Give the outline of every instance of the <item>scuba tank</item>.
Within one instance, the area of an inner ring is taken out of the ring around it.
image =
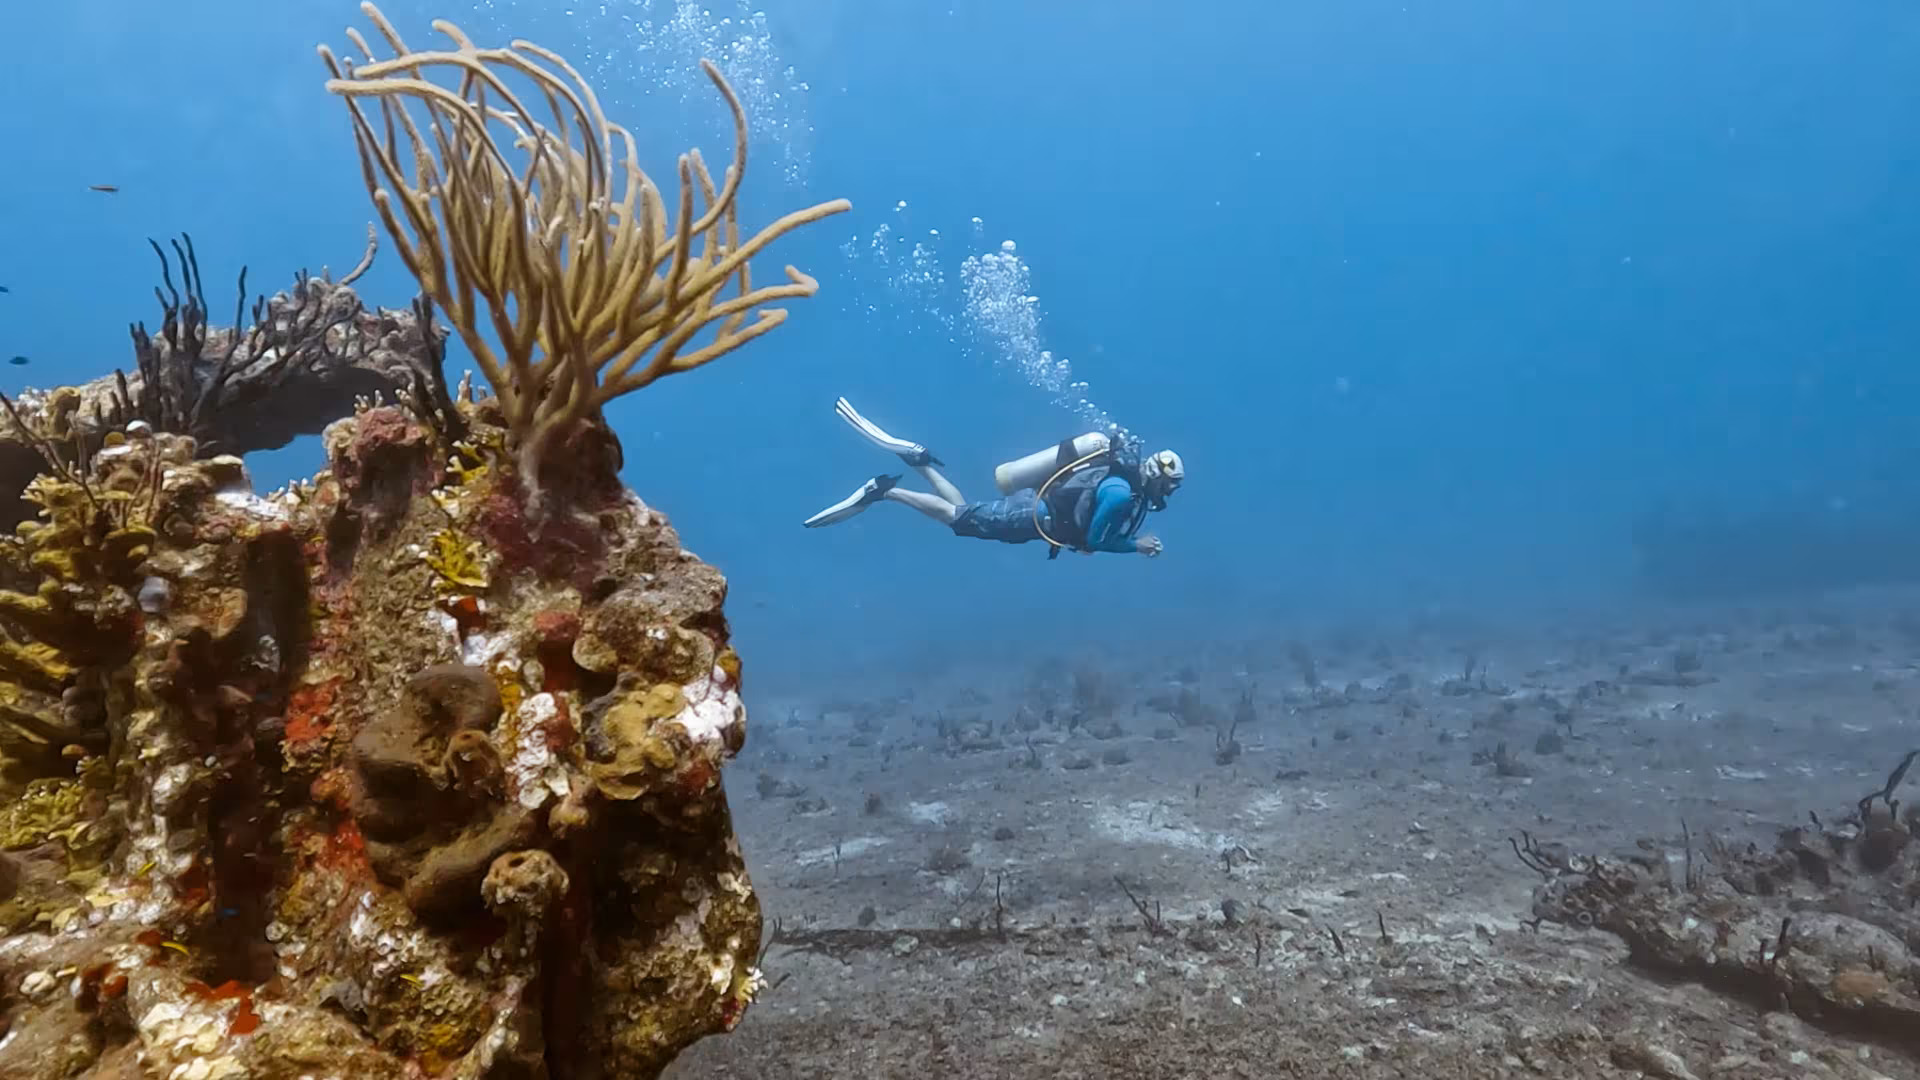
[[[1112,446],[1108,435],[1096,431],[1087,433],[998,466],[995,471],[996,486],[1003,496],[1025,489],[1036,489],[1067,467],[1080,460],[1102,452]]]
[[[1099,433],[1090,433],[1076,439],[1063,441],[1055,450],[1057,468],[1037,486],[1033,520],[1035,529],[1049,545],[1048,559],[1053,561],[1067,544],[1050,533],[1042,520],[1043,512],[1050,510],[1061,520],[1075,523],[1076,529],[1091,522],[1078,521],[1080,510],[1090,508],[1094,485],[1111,476],[1123,478],[1133,493],[1132,519],[1128,524],[1129,535],[1138,528],[1151,501],[1143,496],[1136,455],[1129,443],[1115,441]],[[1077,446],[1088,447],[1087,452],[1071,459],[1066,455]],[[1097,466],[1101,474],[1090,481],[1086,478],[1088,469]]]

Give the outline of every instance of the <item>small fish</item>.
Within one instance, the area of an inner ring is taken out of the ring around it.
[[[137,878],[144,877],[153,870],[157,863],[156,861],[149,860],[137,870],[134,876]]]
[[[424,985],[424,981],[420,976],[409,973],[402,973],[399,977],[415,987],[419,987]]]
[[[24,366],[30,363],[29,358],[23,355],[15,355],[9,358],[9,363],[15,366]]]
[[[187,946],[177,942],[169,941],[162,941],[160,944],[161,947],[173,950],[178,952],[184,956],[192,956]]]
[[[8,286],[0,284],[0,294],[4,294],[10,292],[10,290]]]
[[[89,190],[104,193],[116,193],[120,190],[117,185],[97,184],[95,185],[89,185]]]

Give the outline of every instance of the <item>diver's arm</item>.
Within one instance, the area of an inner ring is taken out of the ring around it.
[[[1125,480],[1110,476],[1097,487],[1095,495],[1096,501],[1088,531],[1087,546],[1089,551],[1117,553],[1133,553],[1139,550],[1133,537],[1124,531],[1128,517],[1131,489]]]

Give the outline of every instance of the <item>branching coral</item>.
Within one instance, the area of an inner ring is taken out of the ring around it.
[[[432,25],[455,43],[452,51],[412,51],[373,3],[361,6],[396,55],[379,61],[357,31],[348,34],[367,62],[358,67],[319,49],[333,77],[326,87],[347,98],[369,192],[402,258],[458,331],[499,400],[525,482],[533,489],[546,447],[614,398],[723,356],[781,323],[787,312],[762,305],[816,292],[816,281],[788,265],[784,284],[753,287],[748,260],[785,233],[851,207],[842,199],[789,213],[743,242],[736,211],[747,151],[747,126],[739,98],[711,62],[702,65],[731,109],[736,138],[735,159],[717,188],[697,149],[680,156],[677,220],[670,222],[661,194],[639,165],[631,133],[606,118],[593,91],[563,58],[527,41],[482,50],[444,19]],[[528,79],[551,113],[552,128],[542,127],[504,77]],[[457,75],[457,91],[428,79],[435,68]],[[381,109],[378,127],[359,104],[370,97]],[[516,170],[496,134],[522,156]],[[695,347],[694,338],[718,324],[712,340]]]
[[[428,428],[453,440],[464,434],[464,423],[454,408],[444,376],[442,339],[431,330],[431,302],[423,297],[413,304],[412,341],[391,342],[402,323],[381,311],[369,334],[358,327],[370,315],[346,285],[370,267],[376,248],[371,224],[366,254],[339,285],[299,272],[290,291],[254,299],[248,323],[247,268],[240,269],[233,323],[226,329],[212,326],[197,254],[189,234],[170,242],[175,263],[155,241],[148,241],[161,262],[162,282],[154,291],[163,312],[157,337],[138,321],[129,328],[137,363],[138,382],[119,372],[104,410],[96,401],[95,427],[108,431],[138,419],[159,431],[192,436],[200,456],[251,449],[253,428],[235,420],[288,386],[301,382],[324,383],[323,369],[371,366],[372,354],[384,344],[394,391]],[[176,264],[181,283],[172,279]],[[378,381],[366,388],[378,392]]]

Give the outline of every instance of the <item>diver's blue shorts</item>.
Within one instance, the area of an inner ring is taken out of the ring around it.
[[[956,535],[1016,544],[1043,539],[1033,520],[1038,497],[1033,489],[1025,489],[999,499],[969,503],[961,507],[951,526]],[[1041,513],[1043,523],[1050,523],[1050,516],[1042,506]]]

